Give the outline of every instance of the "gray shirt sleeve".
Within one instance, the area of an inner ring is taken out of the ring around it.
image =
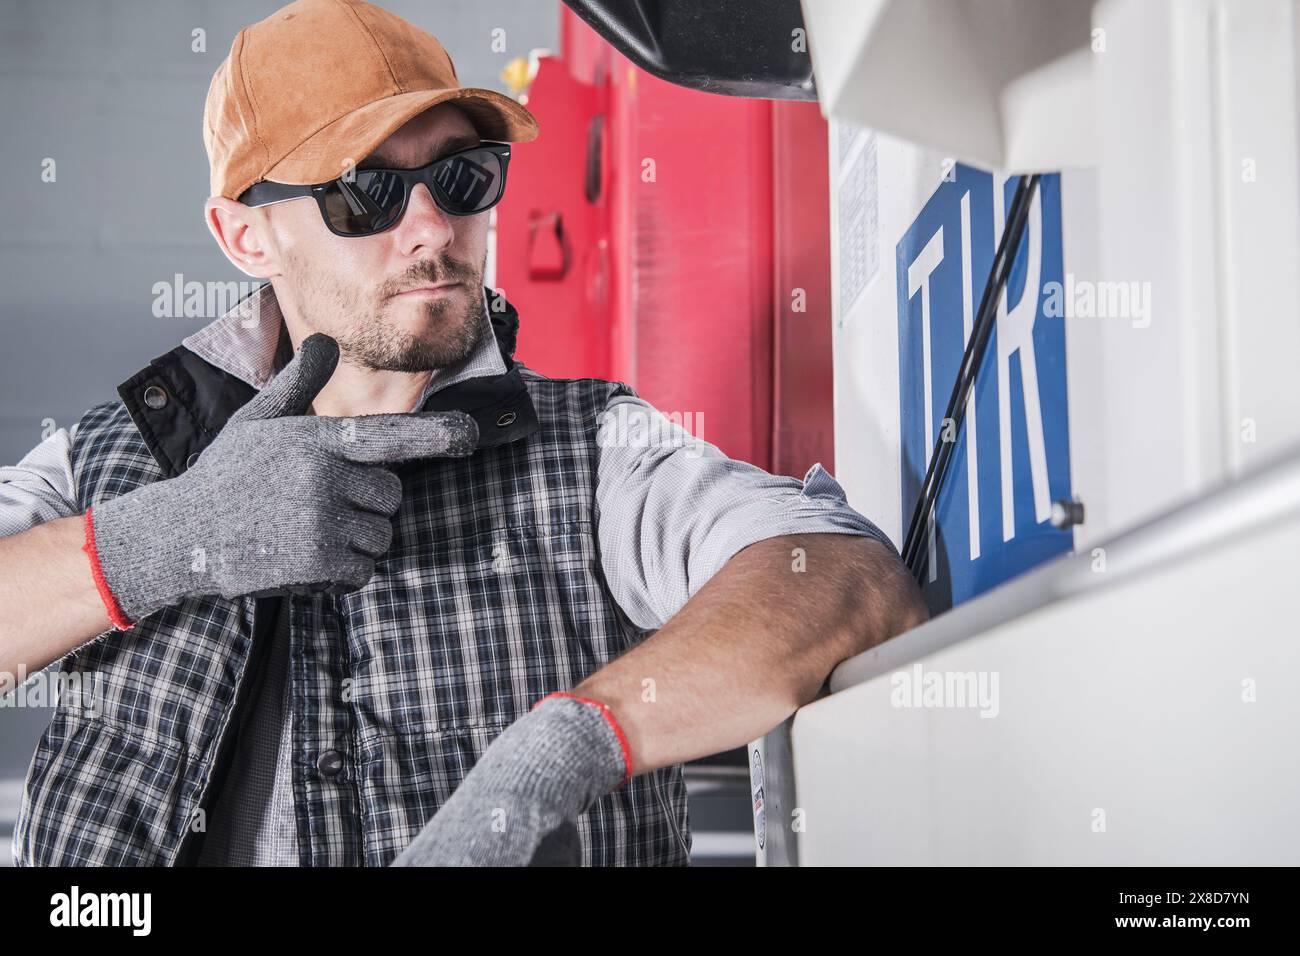
[[[71,455],[71,443],[77,426],[73,425],[71,430],[59,429],[31,450],[16,466],[0,467],[0,538],[14,535],[51,520],[79,513]]]
[[[702,437],[694,437],[639,397],[615,396],[608,404],[598,428],[599,458],[596,493],[600,558],[613,595],[633,623],[648,630],[661,626],[738,551],[760,540],[783,535],[833,532],[874,537],[898,552],[879,528],[849,505],[841,485],[818,463],[801,480],[769,473],[749,463],[731,459]]]

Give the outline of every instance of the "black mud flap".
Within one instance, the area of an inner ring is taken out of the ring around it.
[[[637,66],[668,82],[702,91],[749,98],[814,101],[817,97],[800,0],[564,0],[574,12]]]

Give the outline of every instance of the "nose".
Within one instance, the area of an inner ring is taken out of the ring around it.
[[[407,207],[397,227],[397,237],[402,253],[412,255],[423,249],[440,249],[450,245],[455,237],[454,218],[445,213],[437,206],[427,185],[421,183],[416,185],[407,203]]]

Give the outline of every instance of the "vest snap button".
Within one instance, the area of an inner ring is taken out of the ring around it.
[[[158,386],[149,386],[145,390],[143,394],[144,401],[147,406],[154,409],[159,409],[165,406],[168,400],[168,396],[165,390]]]
[[[319,755],[316,765],[319,773],[325,777],[334,777],[343,769],[343,757],[337,750],[327,750]]]
[[[506,427],[513,423],[516,419],[516,414],[511,410],[500,415],[495,423],[500,427]]]
[[[192,468],[199,458],[198,453],[191,453],[186,460],[186,470]]]

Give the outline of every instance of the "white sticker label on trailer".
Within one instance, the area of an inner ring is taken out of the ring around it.
[[[880,263],[879,238],[878,144],[875,131],[840,122],[837,126],[840,161],[838,191],[838,210],[840,305],[841,323],[848,316],[859,297],[879,272]]]

